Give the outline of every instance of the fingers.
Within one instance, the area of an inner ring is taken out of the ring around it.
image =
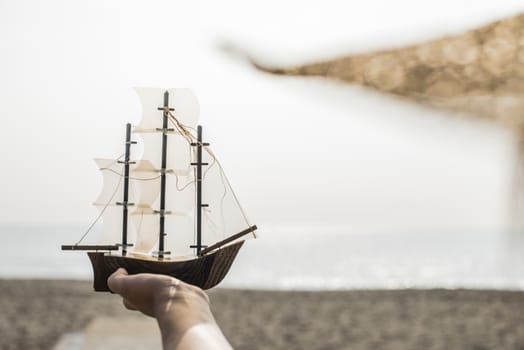
[[[115,293],[119,294],[123,296],[123,303],[126,308],[130,310],[137,310],[137,307],[127,299],[125,297],[125,287],[128,274],[124,268],[118,268],[108,279],[108,285],[111,290]]]
[[[123,295],[124,291],[125,280],[128,275],[127,271],[123,268],[119,268],[109,277],[107,282],[110,289],[112,291],[121,295]]]

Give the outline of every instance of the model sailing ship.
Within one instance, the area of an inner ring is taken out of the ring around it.
[[[104,233],[99,244],[80,244],[84,237],[74,245],[63,245],[61,250],[87,250],[94,272],[94,290],[108,292],[107,279],[118,267],[123,267],[131,274],[148,272],[169,275],[207,290],[216,285],[225,277],[245,239],[255,236],[256,225],[250,225],[244,212],[238,201],[220,164],[207,143],[202,141],[202,127],[197,125],[199,106],[195,96],[187,89],[136,88],[142,103],[143,113],[140,123],[132,130],[131,124],[126,125],[125,153],[117,159],[96,159],[104,178],[104,187],[95,204],[104,223]],[[140,135],[143,148],[141,157],[134,161],[131,150],[140,146],[132,135]]]

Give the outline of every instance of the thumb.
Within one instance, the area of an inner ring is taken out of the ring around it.
[[[125,291],[125,282],[127,275],[128,277],[128,272],[123,268],[118,268],[114,273],[109,276],[107,283],[110,290],[115,293],[122,295]]]

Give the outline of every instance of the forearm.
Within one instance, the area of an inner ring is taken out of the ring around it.
[[[203,350],[230,350],[232,348],[215,322],[209,323],[203,323],[197,324],[184,331],[183,334],[175,335],[172,331],[174,326],[176,325],[167,323],[161,325],[159,322],[164,350],[192,350],[196,349]]]
[[[211,311],[207,294],[197,287],[182,282],[174,278],[162,275],[146,274],[128,275],[126,270],[120,268],[108,278],[108,285],[112,291],[121,295],[127,308],[133,310],[138,310],[147,315],[156,318],[161,332],[164,350],[205,350],[209,349],[224,350],[232,349],[216,323]]]
[[[173,350],[196,349],[200,350],[215,349],[232,349],[216,323],[209,306],[209,301],[207,295],[201,290],[193,287],[187,288],[187,284],[161,303],[156,317],[161,331],[164,350]]]

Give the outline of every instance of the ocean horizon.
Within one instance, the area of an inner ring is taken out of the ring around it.
[[[524,234],[488,231],[480,232],[364,232],[342,226],[317,226],[262,225],[257,239],[251,239],[247,241],[220,287],[233,288],[281,290],[330,290],[428,288],[450,288],[524,290]],[[74,244],[82,235],[86,228],[78,225],[1,225],[0,230],[4,251],[0,258],[0,278],[92,280],[91,263],[84,252],[60,251],[60,244]]]

